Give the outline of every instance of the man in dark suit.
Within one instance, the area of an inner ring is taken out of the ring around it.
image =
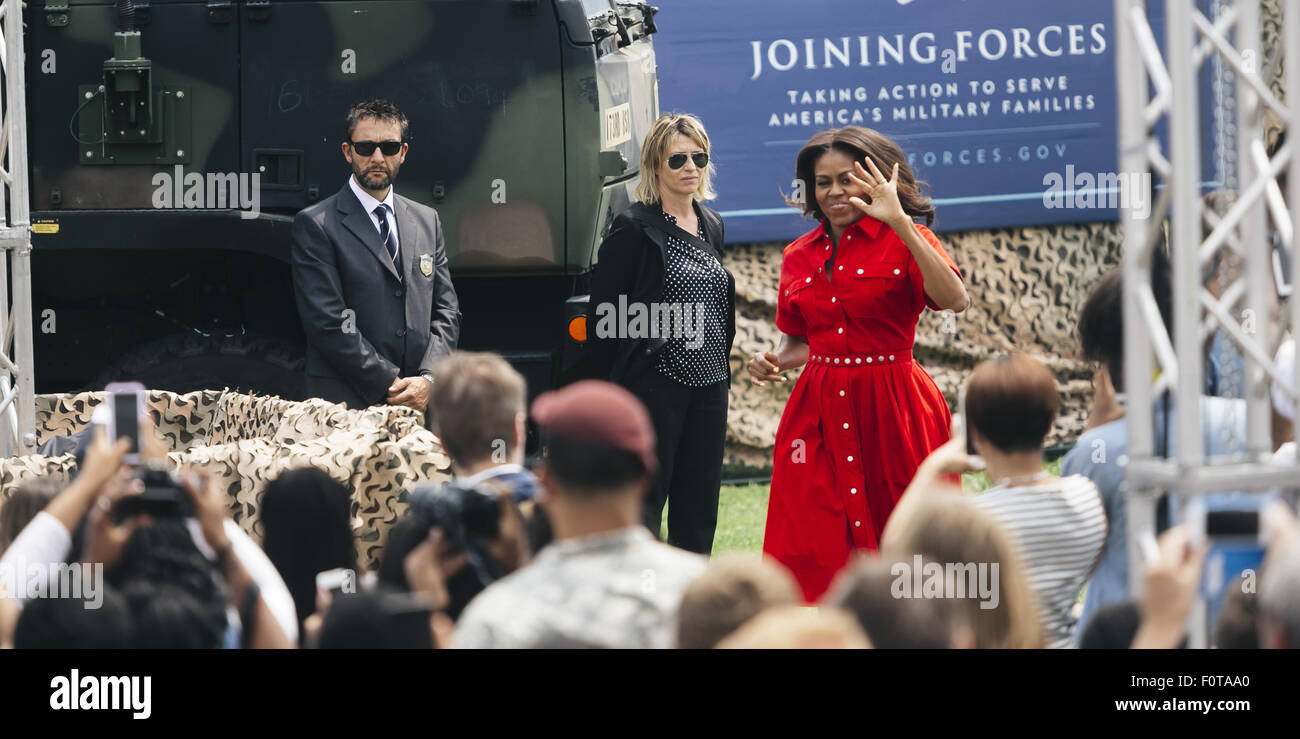
[[[347,138],[341,152],[353,170],[347,184],[336,194],[297,213],[292,228],[292,266],[296,301],[307,339],[306,394],[358,408],[379,404],[404,405],[426,414],[433,366],[457,346],[461,316],[457,296],[450,280],[443,235],[437,211],[396,194],[392,185],[407,153],[408,121],[398,108],[386,100],[367,100],[352,107],[347,118]]]

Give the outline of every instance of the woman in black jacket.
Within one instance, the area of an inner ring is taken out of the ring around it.
[[[663,508],[668,503],[668,543],[690,551],[710,554],[716,525],[731,376],[728,358],[734,337],[735,282],[721,260],[724,238],[721,216],[700,202],[714,197],[708,135],[694,116],[671,114],[658,118],[643,142],[637,201],[617,217],[601,247],[593,274],[588,319],[591,358],[596,375],[624,386],[640,398],[650,412],[657,436],[659,472],[645,499],[645,524],[658,534]]]

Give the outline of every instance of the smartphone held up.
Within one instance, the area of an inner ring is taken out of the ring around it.
[[[112,515],[119,522],[141,513],[154,517],[184,517],[192,514],[192,506],[179,481],[158,462],[151,462],[145,459],[142,452],[146,445],[144,435],[150,427],[147,420],[147,390],[140,382],[115,382],[105,388],[105,402],[92,414],[92,424],[105,428],[105,435],[112,442],[125,438],[130,443],[123,462],[134,469],[132,476],[143,485],[139,494],[124,497],[115,504]]]

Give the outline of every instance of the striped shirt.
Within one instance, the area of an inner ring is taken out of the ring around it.
[[[1046,645],[1053,648],[1068,647],[1072,641],[1075,623],[1072,611],[1082,587],[1096,567],[1107,535],[1108,525],[1100,494],[1092,481],[1080,475],[1073,475],[1027,486],[991,488],[973,499],[978,506],[987,511],[1004,526],[1018,547],[1030,586],[1036,594]]]

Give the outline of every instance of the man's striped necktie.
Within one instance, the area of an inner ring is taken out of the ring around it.
[[[398,261],[398,247],[396,242],[393,238],[387,215],[388,207],[384,204],[377,206],[374,212],[378,218],[381,239],[394,265],[398,267],[400,274],[400,265]]]

